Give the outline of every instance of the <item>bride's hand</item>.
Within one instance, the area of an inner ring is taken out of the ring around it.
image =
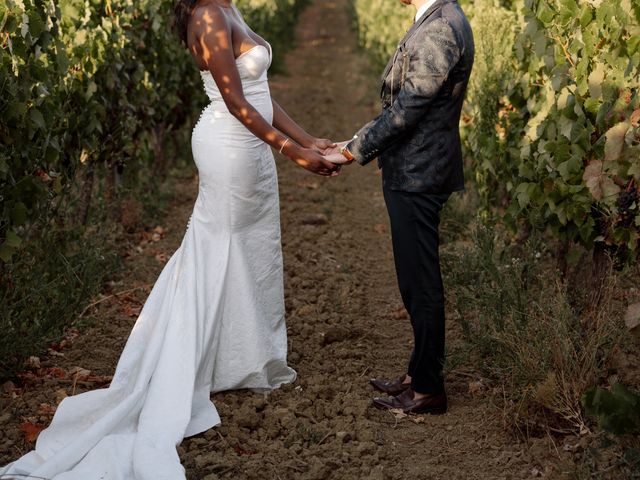
[[[324,176],[334,176],[338,175],[341,166],[327,160],[316,151],[309,148],[301,148],[293,153],[290,158],[298,165],[316,174]]]
[[[309,146],[309,148],[323,155],[330,153],[335,149],[336,145],[335,143],[328,139],[314,138]]]

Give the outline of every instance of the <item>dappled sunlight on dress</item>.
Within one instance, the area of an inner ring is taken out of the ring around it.
[[[227,109],[210,72],[200,72],[211,103],[205,108],[192,134],[192,151],[199,173],[199,193],[182,242],[160,274],[134,326],[120,358],[110,387],[66,398],[59,406],[50,426],[39,435],[35,450],[0,470],[1,478],[40,478],[62,480],[185,480],[185,474],[175,447],[184,439],[221,423],[209,392],[244,388],[268,390],[295,380],[296,374],[286,363],[287,342],[284,315],[283,277],[277,176],[271,148],[245,128]],[[266,72],[271,62],[271,50],[259,44],[236,59],[246,99],[271,123],[273,114]]]

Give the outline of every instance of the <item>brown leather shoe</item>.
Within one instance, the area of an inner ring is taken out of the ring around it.
[[[392,396],[398,395],[406,390],[410,387],[410,383],[403,383],[406,377],[406,374],[394,381],[390,381],[381,379],[371,379],[370,384],[377,390]]]
[[[422,414],[444,414],[447,410],[447,399],[446,394],[429,395],[418,400],[414,400],[414,391],[410,388],[400,394],[389,398],[385,398],[377,397],[373,399],[373,403],[377,408],[386,409],[400,409],[407,414],[411,413]]]

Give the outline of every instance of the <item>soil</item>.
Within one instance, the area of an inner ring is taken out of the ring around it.
[[[563,448],[555,449],[551,439],[522,440],[505,429],[502,414],[478,386],[472,365],[447,372],[450,409],[446,415],[404,417],[372,408],[373,391],[367,382],[371,376],[396,377],[404,371],[411,346],[410,328],[397,291],[387,218],[377,166],[347,166],[338,178],[318,178],[279,156],[286,299],[290,364],[300,374],[296,383],[266,395],[237,390],[212,396],[224,422],[220,427],[183,441],[178,450],[190,480],[239,479],[520,479],[533,477],[562,478]],[[195,198],[198,179],[188,172],[175,180],[175,198],[160,229],[141,233],[134,243],[122,247],[127,253],[124,278],[114,280],[107,291],[87,313],[88,323],[78,334],[72,332],[67,342],[32,362],[37,375],[25,374],[16,385],[5,383],[0,399],[0,464],[4,464],[32,449],[36,430],[49,422],[55,407],[62,397],[104,385],[109,379],[141,305],[170,254],[179,246]],[[378,112],[378,72],[373,70],[357,43],[345,3],[337,1],[316,0],[303,11],[297,29],[297,41],[286,57],[286,72],[271,79],[272,94],[309,132],[337,140],[349,138]],[[455,321],[448,321],[447,343],[453,347],[461,341]],[[69,374],[75,366],[90,371]]]

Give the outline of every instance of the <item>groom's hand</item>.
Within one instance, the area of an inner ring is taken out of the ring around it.
[[[339,154],[341,155],[340,150],[350,142],[350,140],[346,140],[346,141],[332,144],[334,145],[330,148],[326,149],[323,155],[328,156],[328,155]]]
[[[353,160],[349,160],[343,155],[339,152],[335,153],[331,153],[324,155],[324,158],[332,163],[340,165],[347,165],[353,162]]]

